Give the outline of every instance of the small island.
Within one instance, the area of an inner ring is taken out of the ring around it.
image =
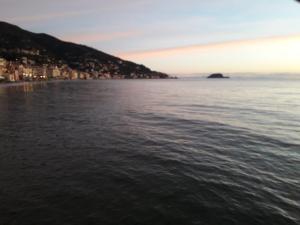
[[[224,74],[218,73],[214,73],[216,74],[212,74],[206,78],[211,79],[229,79],[230,77],[222,75]]]

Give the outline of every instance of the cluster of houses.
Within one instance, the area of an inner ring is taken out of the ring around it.
[[[93,71],[94,72],[83,72],[72,69],[67,65],[62,65],[58,66],[53,64],[34,65],[34,63],[28,62],[27,58],[25,57],[20,60],[16,61],[8,61],[3,58],[0,58],[0,81],[12,82],[25,81],[33,81],[55,79],[73,80],[80,79],[122,79],[126,77],[124,75],[105,73]]]
[[[62,64],[58,65],[54,63],[45,64],[41,65],[37,65],[34,61],[30,60],[26,57],[13,61],[8,61],[5,59],[0,57],[0,82],[7,82],[30,81],[49,80],[54,79],[69,80],[84,79],[82,80],[93,79],[123,79],[127,78],[136,79],[142,78],[151,79],[159,79],[160,75],[156,73],[150,74],[143,74],[132,72],[129,76],[126,77],[119,72],[119,68],[115,68],[118,67],[112,63],[108,65],[102,65],[101,69],[96,70],[92,69],[87,72],[84,72],[72,69],[68,65]],[[93,65],[89,65],[91,68],[96,67]],[[135,68],[138,70],[141,68]]]

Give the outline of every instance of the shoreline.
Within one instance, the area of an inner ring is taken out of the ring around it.
[[[83,80],[85,79],[65,80],[59,80],[61,79],[53,80],[49,80],[31,81],[26,81],[8,82],[0,82],[0,87],[15,86],[19,86],[27,84],[33,84],[50,83],[60,82],[71,81],[112,81],[129,80],[148,80],[146,81],[153,80],[169,80],[180,79],[176,77],[177,78],[173,78],[149,79],[91,79]]]
[[[65,81],[63,80],[45,80],[41,81],[26,81],[10,82],[4,82],[0,83],[0,87],[11,86],[20,86],[26,84],[38,84],[45,83],[58,82]]]

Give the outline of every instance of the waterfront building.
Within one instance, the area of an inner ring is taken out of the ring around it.
[[[80,71],[79,78],[80,79],[86,79],[85,73],[81,72]]]
[[[52,72],[52,77],[57,78],[55,77],[60,77],[61,76],[61,72],[59,68],[56,66],[55,67]]]
[[[23,67],[23,72],[22,76],[24,80],[31,80],[33,76],[33,69],[30,67]]]
[[[4,58],[0,58],[0,67],[5,67],[7,63],[7,62]]]
[[[71,73],[71,78],[70,79],[74,80],[78,79],[78,72],[76,70],[72,70]]]
[[[6,67],[5,66],[1,66],[0,64],[0,75],[3,76],[6,72]]]

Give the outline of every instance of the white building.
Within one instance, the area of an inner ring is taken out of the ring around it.
[[[60,77],[61,75],[61,71],[60,70],[57,66],[53,69],[52,73],[53,71],[52,76],[55,77]]]
[[[7,62],[4,58],[0,58],[0,67],[5,67]]]

